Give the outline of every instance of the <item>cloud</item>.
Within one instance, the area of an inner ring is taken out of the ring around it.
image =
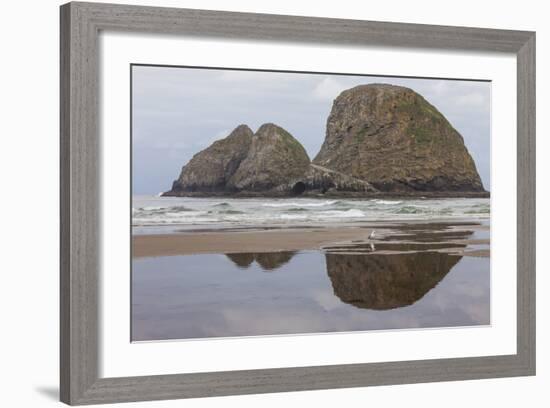
[[[218,140],[224,138],[230,134],[231,130],[229,129],[223,129],[216,133],[213,137],[214,140]]]
[[[189,143],[181,142],[172,142],[170,143],[165,141],[161,141],[161,142],[154,143],[150,145],[151,148],[161,150],[184,150],[189,148],[190,147]]]
[[[313,96],[318,99],[323,100],[330,101],[334,100],[345,87],[341,83],[329,76],[325,76],[317,85],[313,90]]]
[[[472,92],[462,95],[458,96],[455,101],[457,105],[465,106],[470,108],[487,107],[488,105],[487,95],[485,93],[477,92]]]
[[[436,95],[442,95],[449,91],[449,83],[448,81],[440,80],[435,80],[432,84],[432,92]]]

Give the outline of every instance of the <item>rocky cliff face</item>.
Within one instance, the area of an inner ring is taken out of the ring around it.
[[[368,182],[340,172],[311,163],[305,173],[297,178],[290,179],[290,182],[279,187],[280,191],[290,195],[299,195],[305,193],[311,195],[352,194],[365,195],[368,193],[375,193],[378,191]]]
[[[473,160],[465,147],[463,139],[440,112],[420,95],[408,88],[383,84],[370,84],[356,87],[342,92],[335,100],[327,122],[326,137],[321,149],[313,161],[316,164],[368,182],[376,189],[383,192],[434,191],[453,191],[476,192],[484,190]]]
[[[269,123],[261,126],[253,137],[251,145],[247,155],[229,181],[230,185],[237,190],[255,192],[270,190],[287,183],[292,179],[302,176],[308,169],[310,160],[304,148],[292,135],[282,128],[274,124]]]
[[[165,195],[177,195],[192,192],[203,192],[203,193],[224,191],[231,192],[232,186],[228,182],[229,178],[236,172],[242,161],[246,158],[252,143],[253,133],[251,129],[245,125],[240,125],[230,133],[230,135],[223,139],[215,142],[210,146],[197,154],[183,167],[179,178],[173,183],[172,190]]]

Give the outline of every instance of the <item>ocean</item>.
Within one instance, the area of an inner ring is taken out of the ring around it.
[[[233,198],[219,197],[215,198],[163,197],[139,195],[133,197],[132,208],[132,223],[134,233],[170,232],[176,230],[189,230],[203,228],[221,228],[271,226],[283,227],[287,226],[336,225],[378,221],[393,221],[468,220],[488,221],[490,214],[490,198],[398,199],[342,199],[286,198],[282,199],[262,198]]]

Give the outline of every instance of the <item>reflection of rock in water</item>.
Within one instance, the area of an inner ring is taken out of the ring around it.
[[[284,251],[282,252],[250,253],[242,253],[226,254],[227,257],[237,266],[241,268],[246,268],[250,266],[254,260],[255,260],[262,269],[266,271],[271,271],[279,268],[290,261],[295,254],[295,252],[289,251]]]
[[[357,307],[378,310],[391,309],[411,305],[423,297],[427,292],[438,284],[461,258],[460,256],[436,252],[417,252],[411,253],[376,255],[377,254],[362,255],[326,254],[327,271],[332,283],[334,292],[343,302],[351,304]]]
[[[247,268],[251,265],[254,260],[254,254],[252,253],[234,253],[225,255],[237,266],[241,268]]]
[[[258,264],[265,270],[274,270],[282,266],[290,261],[295,254],[295,252],[272,252],[270,253],[261,253],[255,254],[255,259]]]

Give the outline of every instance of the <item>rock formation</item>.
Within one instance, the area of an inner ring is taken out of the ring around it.
[[[229,178],[233,175],[243,160],[247,157],[253,138],[253,132],[247,125],[240,125],[231,132],[226,138],[216,141],[209,147],[194,155],[192,159],[182,169],[180,176],[173,184],[172,189],[167,195],[183,195],[195,192],[210,193],[224,191],[231,192],[231,186],[228,182]]]
[[[383,192],[440,191],[480,192],[484,190],[473,160],[466,148],[462,137],[439,111],[420,95],[408,88],[384,84],[370,84],[355,87],[341,93],[335,100],[327,122],[326,137],[320,151],[314,159],[313,163],[368,182],[376,189]]]
[[[209,147],[195,155],[183,168],[179,177],[165,196],[232,194],[244,196],[337,195],[365,196],[374,195],[486,195],[474,162],[465,145],[462,137],[439,111],[420,95],[409,88],[385,84],[370,84],[355,87],[342,92],[334,101],[327,123],[325,141],[312,163],[303,147],[287,130],[271,123],[263,124],[255,134],[245,125],[240,125],[226,138],[215,142]]]
[[[163,195],[168,196],[191,195],[197,194],[201,195],[242,192],[259,194],[269,192],[281,195],[286,193],[280,191],[276,191],[278,187],[285,185],[291,180],[296,179],[305,174],[309,167],[310,160],[303,146],[286,130],[274,124],[268,123],[261,126],[255,134],[245,125],[240,125],[226,138],[216,141],[209,147],[198,153],[182,169],[180,176],[173,184],[172,189]]]
[[[361,195],[369,193],[375,193],[378,191],[368,182],[332,169],[312,163],[310,163],[307,171],[300,177],[291,180],[288,184],[280,186],[279,190],[287,193],[291,195],[299,195],[305,192],[310,195],[339,194],[357,194]]]
[[[230,185],[239,191],[261,192],[270,190],[285,184],[290,180],[303,175],[308,169],[310,162],[309,158],[304,148],[292,135],[282,128],[276,125],[269,123],[261,126],[254,136],[247,155],[229,181]]]

